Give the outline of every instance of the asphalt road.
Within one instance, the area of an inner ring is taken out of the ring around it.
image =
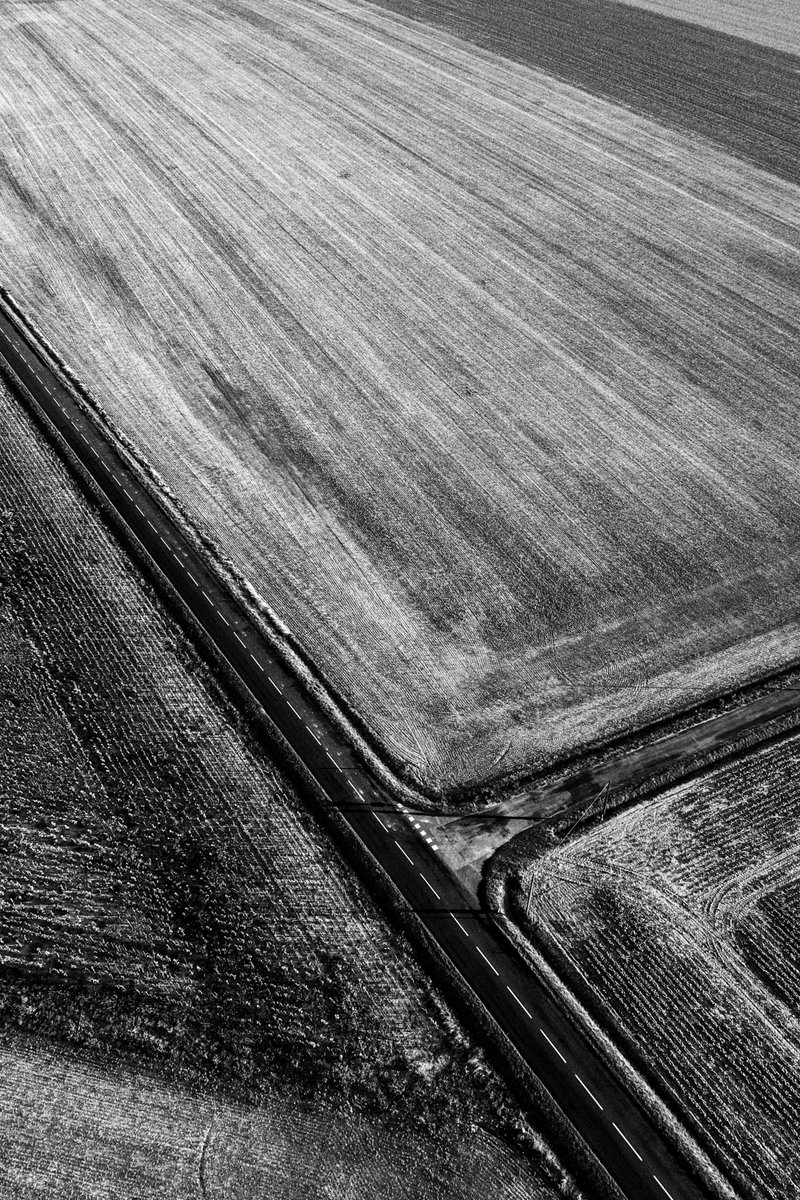
[[[163,575],[171,583],[221,653],[387,875],[465,981],[529,1065],[624,1195],[632,1200],[695,1200],[706,1195],[684,1164],[527,967],[442,861],[434,841],[414,815],[401,811],[326,720],[312,699],[271,653],[267,643],[159,505],[142,488],[117,452],[0,305],[0,362],[17,395],[32,409],[36,404],[96,482]]]

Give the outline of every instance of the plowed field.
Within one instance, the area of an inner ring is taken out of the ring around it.
[[[796,1133],[800,1119],[800,962],[797,931],[800,918],[800,739],[793,737],[781,745],[749,754],[738,762],[637,806],[543,857],[535,866],[531,907],[537,934],[549,947],[565,976],[594,1014],[684,1118],[697,1137],[738,1180],[744,1195],[765,1198],[793,1194],[800,1188],[800,1153]]]

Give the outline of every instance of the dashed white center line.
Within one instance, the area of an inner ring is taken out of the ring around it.
[[[576,1078],[582,1087],[601,1111],[603,1111],[603,1107],[582,1079],[577,1073],[574,1073]]]
[[[123,491],[126,496],[130,499],[132,499],[132,496],[130,492],[123,486]]]
[[[118,484],[121,483],[119,479],[113,471],[110,472],[110,473],[115,482]]]
[[[532,1016],[529,1011],[516,994],[510,986],[506,985],[508,991],[512,996],[520,1007],[525,1013],[529,1019],[532,1019]]]
[[[555,1045],[547,1034],[544,1030],[540,1028],[540,1032],[545,1039],[556,1053],[562,1061],[562,1062],[566,1064],[566,1059],[561,1052]]]
[[[168,548],[169,548],[169,544],[161,535],[157,535],[159,536],[159,540]],[[127,491],[126,494],[128,494]]]
[[[230,623],[221,611],[216,607],[218,614],[226,625],[226,626],[230,627]]]
[[[264,669],[260,662],[258,661],[252,653],[250,653],[250,657],[259,668],[259,669],[263,671]]]
[[[635,1149],[621,1129],[617,1126],[615,1122],[611,1122],[613,1127],[628,1146],[631,1151],[636,1155],[640,1162],[643,1161],[642,1157],[636,1149]]]
[[[305,727],[318,744],[321,745],[320,740],[308,724],[306,723]],[[356,790],[353,784],[351,782],[351,786]]]
[[[299,712],[295,708],[291,702],[287,697],[287,703],[290,708],[299,720],[301,718]]]
[[[654,1173],[653,1177],[655,1181],[661,1189],[670,1200],[674,1200],[671,1194],[656,1175]]]
[[[499,972],[497,970],[481,949],[480,947],[476,947],[478,952],[487,964],[492,970],[496,976],[499,976]]]
[[[182,566],[183,565],[182,561],[178,555],[173,551],[171,551],[172,556],[178,564]]]
[[[394,838],[395,844],[401,852],[406,858],[413,867],[413,860],[412,860],[405,850]]]
[[[188,575],[195,587],[200,587],[200,585],[195,578],[191,571],[187,571],[186,574]]]
[[[337,762],[326,748],[325,751],[326,754],[337,769],[342,773],[342,769],[338,762]]]
[[[275,682],[273,678],[269,675],[269,681],[270,683],[279,695],[283,694],[281,690]]]
[[[135,503],[135,506],[142,516],[143,515],[144,515],[143,511],[138,504],[139,503]]]
[[[100,457],[97,451],[94,447],[95,446],[90,446],[90,451],[94,454],[96,458],[100,459]]]
[[[205,590],[201,588],[201,593],[204,597],[209,603],[209,604],[213,604],[212,603],[210,596],[205,592]]]
[[[427,879],[422,872],[419,872],[420,876],[437,899],[441,899],[437,891],[433,887]]]
[[[372,814],[376,821],[380,824],[384,831],[388,832],[388,828],[385,824],[377,814],[373,812]]]
[[[79,431],[79,435],[86,444],[89,445],[89,444],[88,440],[82,431]]]
[[[155,532],[155,527],[152,522],[148,519],[147,518],[147,522],[150,526]]]
[[[243,646],[246,646],[246,644],[241,636],[238,632],[239,631],[234,631],[235,635],[240,642]]]
[[[458,925],[465,937],[469,937],[468,933],[458,918],[452,912],[450,915],[457,925]]]

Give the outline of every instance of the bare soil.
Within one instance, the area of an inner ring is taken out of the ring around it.
[[[570,990],[612,1037],[620,1053],[632,1062],[746,1196],[765,1198],[794,1193],[800,1186],[800,1155],[796,1134],[800,1113],[800,979],[797,936],[800,866],[800,739],[794,733],[775,745],[751,751],[736,761],[639,804],[578,837],[543,852],[516,873],[510,893],[517,918],[549,958]]]

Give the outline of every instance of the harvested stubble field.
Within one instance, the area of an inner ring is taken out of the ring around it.
[[[515,895],[531,907],[534,935],[560,973],[603,1028],[671,1104],[697,1138],[737,1182],[743,1195],[764,1199],[800,1193],[800,959],[797,934],[800,911],[800,737],[793,736],[634,807],[544,855],[522,873]]]
[[[555,1166],[547,1148],[519,1116],[508,1094],[293,790],[288,778],[247,730],[187,642],[7,390],[0,391],[0,1039],[6,1046],[0,1077],[0,1191],[4,1197],[175,1197],[171,1171],[187,1179],[185,1194],[258,1196],[258,1179],[275,1164],[278,1197],[328,1195],[338,1168],[349,1163],[356,1195],[470,1197],[474,1174],[488,1183],[492,1170],[510,1194],[554,1197]],[[417,1155],[402,1154],[395,1174],[389,1147],[406,1134]],[[214,1112],[222,1122],[201,1154]],[[189,1177],[204,1172],[206,1192]]]
[[[697,23],[739,38],[756,42],[800,56],[800,8],[795,0],[736,0],[636,0],[636,6],[687,22]],[[634,0],[623,0],[628,3]]]
[[[62,0],[56,5],[2,4],[0,271],[12,292],[211,539],[287,624],[334,693],[360,717],[372,742],[421,785],[448,792],[529,771],[797,658],[800,648],[796,405],[800,348],[800,192],[718,149],[426,26],[350,0],[277,0],[266,13],[254,0],[143,0],[133,16],[123,0]]]
[[[379,1120],[355,1119],[334,1106],[318,1105],[309,1111],[268,1095],[258,1106],[245,1106],[214,1095],[197,1095],[126,1069],[110,1071],[65,1057],[42,1043],[15,1042],[0,1049],[0,1113],[15,1112],[14,1122],[0,1116],[0,1186],[4,1200],[195,1200],[375,1200],[427,1200],[432,1197],[466,1200],[553,1200],[555,1192],[538,1180],[518,1150],[479,1127],[468,1138],[432,1137],[411,1129],[400,1134]]]

